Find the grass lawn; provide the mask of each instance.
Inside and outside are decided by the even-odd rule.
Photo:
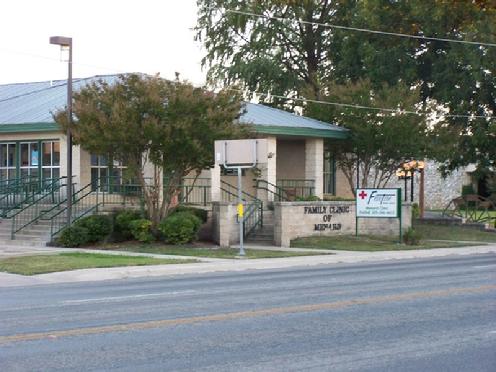
[[[174,246],[161,243],[142,244],[135,242],[120,243],[106,244],[97,248],[102,249],[148,253],[172,255],[194,256],[199,257],[216,258],[231,259],[238,257],[239,249],[235,248],[218,248],[217,246],[205,247],[194,245]],[[315,252],[291,252],[253,249],[245,249],[246,254],[246,258],[254,259],[259,258],[274,258],[300,256],[318,255],[323,253]]]
[[[441,240],[464,241],[492,242],[496,242],[496,233],[481,231],[475,229],[460,227],[462,226],[453,226],[431,225],[418,224],[413,227],[419,231],[424,239]]]
[[[396,243],[398,238],[375,236],[337,236],[335,237],[314,237],[300,238],[296,239],[291,242],[291,247],[322,249],[356,251],[381,251],[404,250],[410,250],[453,247],[466,246],[466,244],[460,244],[456,242],[444,242],[422,241],[421,244],[414,246]]]
[[[22,256],[0,259],[0,271],[25,275],[32,275],[80,269],[93,268],[101,268],[125,266],[159,265],[198,262],[193,259],[189,260],[171,259],[160,259],[141,256],[141,257],[100,254],[73,252],[75,253],[62,253],[54,255],[44,255]]]

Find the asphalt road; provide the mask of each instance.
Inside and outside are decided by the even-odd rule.
[[[0,371],[96,370],[157,371],[186,370],[233,371],[496,371],[496,254],[351,265],[328,265],[309,268],[140,279],[71,284],[60,284],[0,289]]]

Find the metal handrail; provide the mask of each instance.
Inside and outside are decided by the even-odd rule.
[[[278,186],[271,183],[265,180],[259,179],[256,180],[256,188],[259,189],[265,190],[278,198],[278,201],[289,201],[289,196],[288,196],[286,191]],[[266,184],[266,186],[265,187],[260,185],[262,183]],[[274,190],[269,189],[269,185],[270,186],[274,188]]]
[[[67,183],[63,184],[61,181],[68,178],[66,177],[62,177],[50,183],[49,187],[45,187],[43,191],[47,192],[36,194],[29,198],[23,207],[11,215],[6,216],[12,220],[11,227],[11,239],[15,239],[15,234],[30,225],[39,220],[44,211],[38,210],[41,203],[47,199],[51,198],[52,203],[55,199],[56,192],[60,201],[60,190],[67,186]],[[22,220],[23,214],[27,211],[34,208],[34,212],[27,217],[27,221]]]
[[[52,179],[52,181],[47,185],[43,186],[39,193],[33,193],[23,200],[23,207],[12,214],[6,214],[15,208],[13,208],[5,213],[4,212],[3,218],[8,218],[8,219],[12,218],[16,216],[23,211],[36,203],[37,201],[36,196],[44,197],[46,195],[51,195],[54,191],[58,191],[62,187],[59,183],[68,178],[64,176],[56,179]]]
[[[221,181],[221,191],[223,191],[228,194],[228,195],[233,196],[236,198],[238,197],[238,192],[236,187],[222,180]],[[242,198],[243,201],[247,201],[260,200],[255,196],[250,194],[244,191],[242,191],[242,195],[246,197],[247,198]],[[232,200],[227,200],[230,201]]]
[[[1,211],[0,216],[3,217],[12,210],[20,208],[26,201],[29,197],[43,190],[43,185],[40,185],[40,179],[33,177],[28,177],[24,178],[4,180],[3,181],[7,182],[0,191],[0,209]]]
[[[302,197],[306,197],[311,196],[315,194],[315,180],[309,179],[279,179],[275,182],[279,188],[285,191],[289,199],[291,193],[295,198]]]
[[[98,210],[99,205],[104,205],[104,199],[101,201],[98,200],[99,193],[104,193],[104,191],[96,191],[92,190],[93,185],[94,184],[90,183],[78,191],[74,196],[76,196],[72,204],[73,213],[72,218],[70,222],[71,224],[75,222],[83,217],[87,215],[94,210]],[[67,206],[62,209],[48,218],[43,218],[49,220],[50,220],[50,237],[52,238],[62,230],[68,226],[69,224],[67,220],[64,215],[67,210]],[[83,200],[92,195],[96,195],[96,200],[94,204],[92,204],[86,209],[79,213],[78,210],[81,206]],[[62,222],[55,228],[55,223],[60,220],[56,219],[61,216],[62,214]]]
[[[247,205],[245,212],[243,230],[243,235],[245,238],[253,232],[258,226],[261,228],[263,227],[263,202],[258,199]]]

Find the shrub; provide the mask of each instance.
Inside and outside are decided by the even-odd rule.
[[[411,227],[403,233],[403,240],[405,244],[410,245],[417,245],[419,244],[421,239],[421,235],[418,231]]]
[[[414,219],[418,219],[420,216],[420,209],[418,204],[417,203],[413,203],[412,206],[412,218]]]
[[[130,210],[124,210],[117,213],[115,217],[114,224],[114,235],[117,235],[120,240],[128,240],[134,237],[131,231],[131,222],[135,220],[141,219],[141,215],[138,211]]]
[[[188,212],[194,215],[200,219],[202,223],[206,223],[208,218],[208,214],[207,210],[202,209],[193,207],[189,207],[180,205],[180,206],[176,207],[173,212],[174,213]]]
[[[112,229],[112,224],[111,220],[108,216],[100,215],[92,215],[90,216],[81,218],[74,223],[74,226],[82,227],[87,229],[88,233],[88,242],[92,243],[97,242],[103,240],[111,233]]]
[[[295,198],[295,201],[318,201],[322,200],[317,196],[313,195],[310,195],[306,196],[299,196]]]
[[[141,242],[148,243],[156,239],[155,238],[151,230],[152,222],[149,220],[140,218],[142,219],[133,220],[129,223],[130,229],[133,237],[137,240]]]
[[[64,247],[68,247],[72,248],[87,244],[89,241],[89,233],[87,228],[81,226],[73,225],[64,229],[56,240],[57,245]]]
[[[472,184],[467,184],[469,185],[464,185],[462,186],[461,195],[463,196],[467,195],[476,194],[476,193]]]
[[[179,213],[174,213],[165,218],[159,225],[159,230],[163,235],[166,242],[172,244],[183,244],[196,240],[198,231],[201,225],[201,220],[194,215],[188,212],[177,212]]]

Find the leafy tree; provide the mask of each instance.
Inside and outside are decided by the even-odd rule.
[[[432,0],[389,1],[383,0],[356,1],[352,0],[329,1],[323,0],[255,0],[249,1],[227,0],[198,0],[199,12],[197,27],[197,39],[202,41],[207,51],[204,62],[209,68],[210,81],[223,84],[238,83],[249,89],[290,97],[304,93],[307,98],[326,99],[327,92],[325,88],[337,84],[346,85],[364,79],[369,81],[374,89],[381,89],[384,83],[393,86],[399,83],[420,89],[419,100],[426,106],[444,110],[452,115],[494,116],[496,112],[496,47],[465,44],[434,40],[405,38],[396,36],[354,31],[314,24],[303,24],[298,21],[305,21],[364,29],[459,40],[478,40],[495,44],[496,8],[492,0]],[[494,119],[444,116],[434,128],[435,152],[428,154],[444,162],[444,168],[448,171],[472,162],[483,168],[496,167],[496,125]],[[270,102],[286,109],[288,101],[275,98]],[[260,14],[262,18],[232,11]],[[335,96],[337,102],[342,102],[340,96]],[[331,118],[318,116],[327,122]]]
[[[198,0],[199,14],[197,28],[197,39],[203,42],[208,52],[202,62],[210,67],[208,74],[211,82],[219,81],[225,84],[238,83],[250,89],[282,95],[300,91],[307,86],[311,87],[315,97],[320,93],[320,81],[329,79],[331,70],[330,46],[332,41],[332,30],[327,27],[300,24],[297,20],[321,22],[334,22],[340,19],[340,15],[347,6],[345,1],[339,2],[328,0],[305,0],[301,1],[265,0],[240,1],[236,0]],[[279,17],[285,19],[262,19],[245,14],[235,13],[227,10],[233,10],[273,17]]]
[[[338,85],[334,84],[328,87],[329,94],[325,97],[331,101],[339,100],[346,104],[350,103],[377,108],[377,110],[364,110],[348,107],[339,107],[332,105],[309,104],[307,110],[313,117],[330,119],[336,123],[350,129],[350,140],[330,143],[329,148],[339,167],[343,172],[353,192],[356,186],[356,165],[359,158],[360,170],[360,187],[385,187],[388,181],[394,176],[399,164],[408,158],[412,159],[423,158],[426,148],[424,139],[427,131],[426,123],[423,117],[412,113],[417,111],[416,105],[419,99],[419,91],[413,91],[403,83],[392,86],[385,84],[378,88],[374,88],[370,80],[360,80],[355,83],[349,83],[345,85]],[[385,112],[379,108],[390,107],[395,109],[390,112]]]
[[[119,80],[112,84],[101,81],[87,85],[74,95],[74,110],[75,124],[71,127],[75,143],[80,144],[82,148],[94,154],[106,155],[127,165],[130,173],[142,186],[144,199],[149,217],[155,229],[167,214],[184,176],[194,172],[199,173],[213,164],[213,145],[215,140],[236,137],[244,133],[244,127],[233,123],[239,115],[241,108],[239,97],[231,92],[221,91],[216,94],[182,81],[167,81],[156,76],[152,77],[134,74],[120,76]],[[66,130],[67,124],[65,111],[60,111],[55,114],[56,121]],[[144,168],[150,163],[154,169],[152,178],[148,179]]]

